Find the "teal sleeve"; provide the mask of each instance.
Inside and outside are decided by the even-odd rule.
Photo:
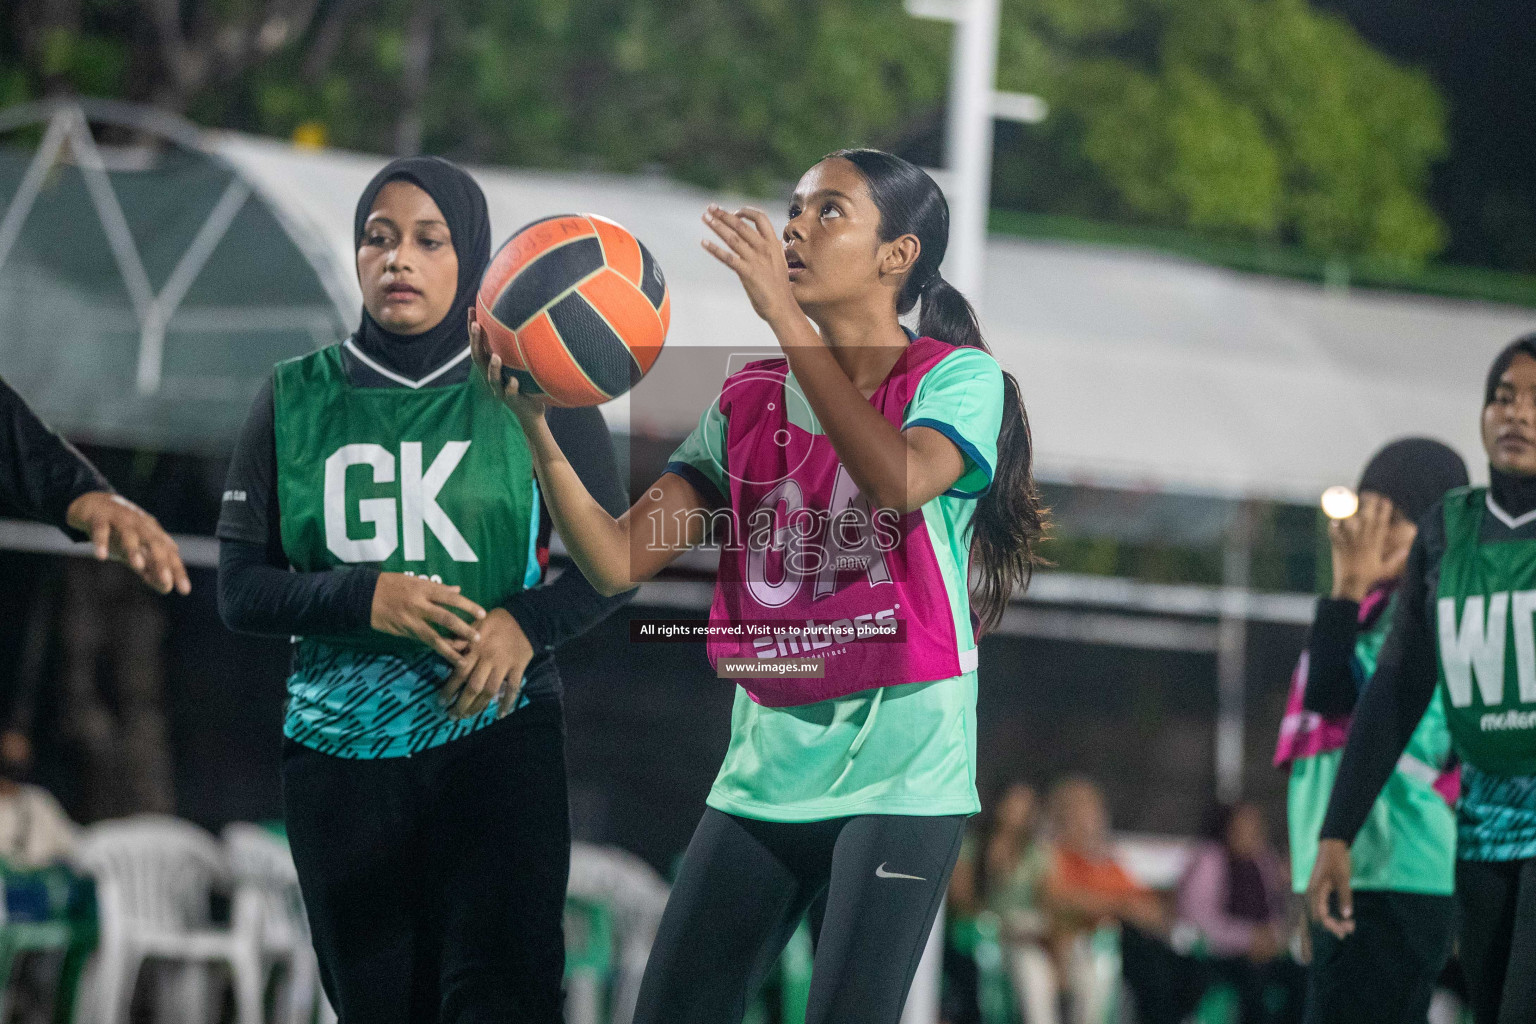
[[[704,412],[695,428],[670,457],[665,470],[688,480],[706,501],[714,507],[725,507],[729,505],[729,480],[726,468],[726,439],[727,418],[720,410],[718,402],[714,402]]]
[[[991,484],[1003,411],[1003,385],[1001,369],[991,355],[977,348],[958,348],[929,369],[920,382],[915,396],[908,406],[902,430],[921,425],[937,430],[953,442],[965,458],[966,466],[961,476],[945,495],[950,497],[973,498],[983,495]]]

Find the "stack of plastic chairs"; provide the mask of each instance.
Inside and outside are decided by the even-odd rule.
[[[244,822],[229,825],[222,831],[228,865],[234,884],[231,918],[234,931],[254,931],[259,937],[264,987],[268,971],[281,965],[284,983],[277,1000],[276,1024],[310,1024],[319,1012],[322,1023],[336,1018],[320,991],[317,960],[313,951],[295,869],[287,842],[268,828]]]
[[[605,1020],[612,1024],[628,1024],[632,1018],[639,986],[670,890],[663,878],[641,859],[623,849],[597,845],[573,842],[568,895],[576,904],[576,915],[567,912],[568,973],[576,986],[571,996],[580,1003],[594,986],[610,992]],[[586,955],[599,949],[586,940],[592,931],[583,916],[583,906],[600,905],[606,912],[613,937],[606,971],[597,971],[597,962]],[[573,1022],[580,1019],[573,1011],[567,1015]]]
[[[188,822],[166,816],[148,815],[98,824],[85,831],[74,856],[77,866],[96,878],[100,941],[91,979],[83,995],[83,1020],[122,1024],[126,1022],[139,975],[146,960],[166,961],[178,967],[180,1001],[173,1019],[194,1024],[207,1020],[215,1008],[208,997],[208,966],[226,965],[234,980],[237,1024],[261,1024],[264,992],[263,950],[260,931],[241,921],[242,927],[219,927],[210,920],[211,893],[228,882],[224,850],[213,836]]]
[[[613,940],[610,916],[604,904],[568,896],[564,913],[564,928],[566,935],[566,960],[565,973],[566,993],[565,1016],[568,1024],[601,1024],[604,1018],[605,993],[612,974],[612,954]]]

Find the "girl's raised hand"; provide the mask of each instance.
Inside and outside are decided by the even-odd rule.
[[[503,365],[501,359],[490,350],[484,331],[477,323],[475,310],[472,305],[468,312],[468,329],[472,359],[484,375],[493,392],[517,415],[520,421],[542,417],[548,404],[540,398],[521,395],[518,377],[512,376],[503,384]]]
[[[702,219],[720,239],[720,244],[707,238],[701,242],[704,248],[738,275],[757,314],[771,324],[777,317],[800,312],[790,286],[789,270],[779,236],[767,215],[761,210],[747,207],[733,214],[712,203],[706,210]]]
[[[1393,529],[1394,510],[1390,500],[1373,491],[1361,495],[1359,508],[1354,515],[1342,520],[1332,520],[1329,525],[1333,571],[1333,596],[1359,602],[1378,584],[1401,575],[1405,567],[1411,541],[1405,544]]]

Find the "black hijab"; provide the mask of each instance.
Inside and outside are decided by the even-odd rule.
[[[490,257],[491,229],[486,201],[482,190],[469,174],[443,158],[429,156],[396,159],[385,166],[370,182],[359,199],[354,216],[354,250],[361,242],[366,221],[379,191],[390,181],[407,180],[426,191],[442,211],[458,261],[458,285],[453,305],[440,323],[420,335],[401,335],[386,330],[364,309],[354,341],[368,356],[411,380],[418,380],[468,347],[467,315]]]

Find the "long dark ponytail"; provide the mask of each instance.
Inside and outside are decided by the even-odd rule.
[[[1035,564],[1043,562],[1036,549],[1045,531],[1048,514],[1032,477],[1032,438],[1017,379],[1003,371],[1004,408],[991,487],[978,501],[972,521],[971,552],[975,582],[971,589],[971,603],[979,623],[978,635],[996,628],[1014,591],[1027,588]],[[874,149],[847,149],[828,155],[850,161],[860,172],[881,216],[880,237],[883,242],[911,233],[921,244],[920,257],[909,273],[897,301],[898,315],[907,314],[920,302],[918,334],[989,352],[975,312],[968,300],[939,274],[949,237],[949,209],[941,190],[927,173],[900,157]]]

